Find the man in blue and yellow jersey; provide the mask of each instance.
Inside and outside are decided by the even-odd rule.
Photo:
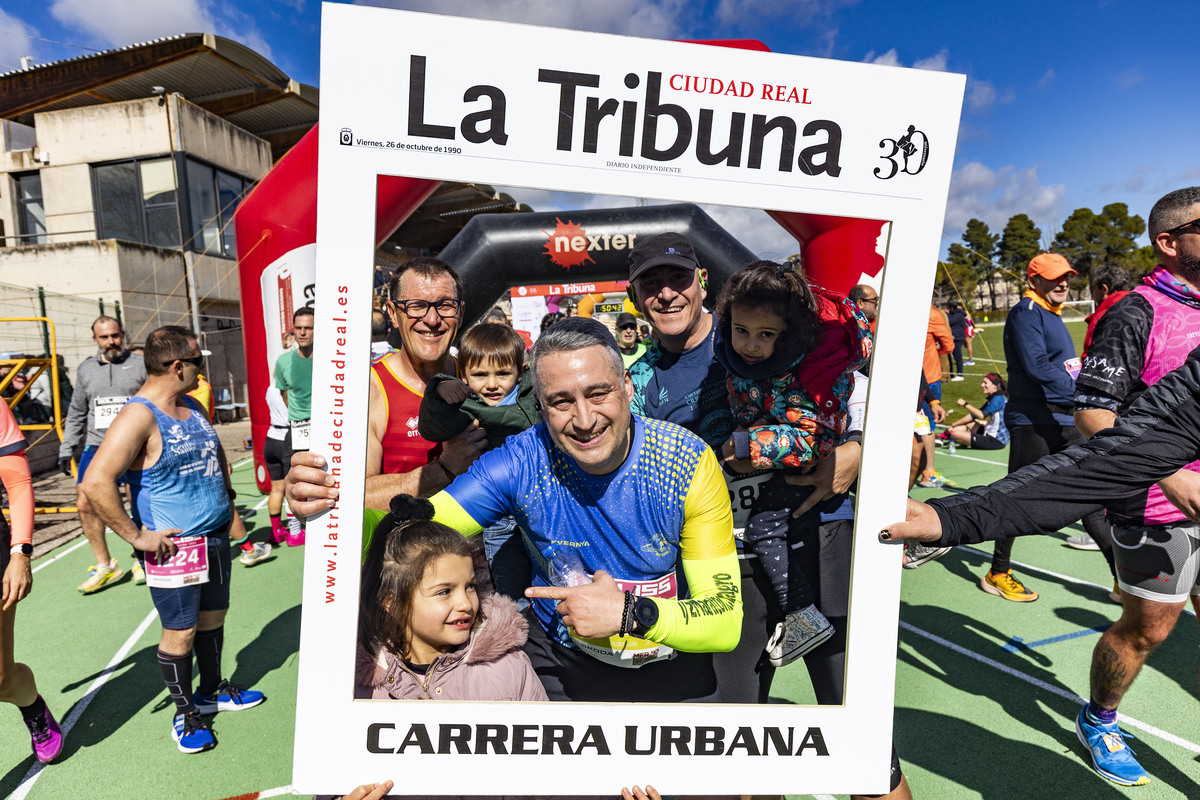
[[[513,515],[527,535],[526,546],[534,556],[530,637],[526,649],[551,699],[579,701],[717,701],[719,694],[710,653],[732,650],[739,640],[742,610],[730,506],[719,464],[703,440],[676,425],[635,416],[628,408],[633,391],[615,339],[599,321],[570,317],[540,336],[531,354],[531,378],[545,420],[485,454],[445,490],[431,497],[437,520],[471,536],[504,515]],[[297,463],[289,476],[288,499],[296,513],[313,514],[330,506],[331,489],[324,488],[324,472]]]

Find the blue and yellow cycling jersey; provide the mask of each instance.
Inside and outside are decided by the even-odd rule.
[[[534,562],[534,586],[552,585],[548,561],[573,562],[589,574],[604,569],[624,587],[656,599],[661,617],[646,638],[685,651],[729,650],[736,645],[740,629],[741,602],[730,506],[723,476],[713,453],[700,438],[674,424],[632,416],[631,454],[617,471],[603,476],[589,475],[555,445],[544,423],[509,438],[503,446],[481,456],[469,470],[432,499],[437,512],[435,519],[469,535],[511,514],[525,532]],[[546,632],[566,646],[575,646],[555,610],[555,601],[540,599],[533,601],[535,613]]]

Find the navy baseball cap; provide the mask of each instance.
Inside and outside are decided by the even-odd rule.
[[[688,239],[677,233],[667,232],[639,241],[629,256],[629,280],[632,281],[655,266],[664,265],[691,270],[700,268],[694,249]]]

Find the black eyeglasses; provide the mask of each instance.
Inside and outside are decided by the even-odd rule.
[[[1184,232],[1188,228],[1197,228],[1200,233],[1200,217],[1191,221],[1167,230],[1166,233],[1173,235],[1177,235]]]
[[[431,301],[416,299],[409,300],[398,300],[392,301],[394,306],[403,310],[407,317],[415,320],[424,318],[432,306],[435,310],[438,316],[444,318],[452,318],[457,316],[462,305],[462,300],[447,299],[436,301]]]
[[[184,358],[174,359],[170,361],[163,362],[162,366],[171,366],[176,361],[178,361],[191,364],[197,368],[202,368],[204,359],[204,355],[197,355],[199,356]]]

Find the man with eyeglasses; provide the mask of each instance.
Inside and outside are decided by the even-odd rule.
[[[152,331],[145,346],[146,382],[114,418],[81,486],[102,521],[144,555],[150,592],[162,626],[157,659],[163,679],[176,706],[171,735],[182,753],[197,753],[217,745],[204,714],[251,708],[264,700],[261,692],[241,688],[222,679],[220,662],[224,622],[230,599],[231,548],[228,530],[234,513],[231,484],[219,438],[198,403],[185,395],[195,387],[204,360],[193,333],[174,325]],[[125,473],[132,493],[131,517],[126,511],[115,478]],[[199,667],[199,686],[192,692],[193,656]]]
[[[78,588],[84,595],[95,593],[119,580],[124,573],[110,553],[106,539],[105,526],[92,508],[81,486],[92,459],[116,415],[127,401],[140,390],[147,376],[142,356],[131,352],[125,347],[125,334],[119,321],[110,316],[100,316],[92,323],[92,333],[99,352],[81,363],[76,371],[75,386],[64,427],[64,433],[59,452],[59,467],[66,476],[71,476],[71,461],[79,444],[85,446],[78,459],[76,483],[77,505],[82,530],[95,556],[96,564],[89,568],[88,577]],[[135,582],[140,584],[146,581],[136,560],[132,568]]]
[[[1200,566],[1192,555],[1200,542],[1200,462],[1195,461],[1133,497],[1107,504],[1106,515],[1111,527],[1118,588],[1114,592],[1123,604],[1122,618],[1101,636],[1092,655],[1090,701],[1079,714],[1076,732],[1090,751],[1095,770],[1120,785],[1139,785],[1150,779],[1126,747],[1116,721],[1117,706],[1150,653],[1168,636],[1187,601],[1200,611]],[[1159,263],[1138,286],[1112,305],[1096,325],[1074,388],[1074,418],[1078,430],[1088,437],[1112,426],[1149,387],[1183,364],[1198,342],[1194,335],[1200,330],[1200,187],[1189,187],[1166,194],[1152,208],[1147,226]]]
[[[402,346],[371,364],[372,378],[369,395],[365,507],[385,510],[393,496],[401,492],[426,498],[444,487],[465,470],[487,447],[486,433],[476,423],[462,433],[441,444],[425,440],[418,431],[419,407],[426,383],[440,373],[456,375],[456,364],[448,352],[462,322],[462,281],[450,265],[433,257],[418,257],[403,264],[392,277],[386,309]]]
[[[293,333],[297,347],[283,352],[276,361],[274,372],[274,383],[288,409],[289,430],[285,440],[285,464],[290,463],[292,453],[309,451],[309,434],[311,422],[311,410],[314,326],[314,309],[306,305],[293,313]],[[304,544],[304,533],[302,529],[286,532],[286,541],[289,546],[299,546]],[[281,543],[286,527],[273,528],[273,536],[277,545]]]

